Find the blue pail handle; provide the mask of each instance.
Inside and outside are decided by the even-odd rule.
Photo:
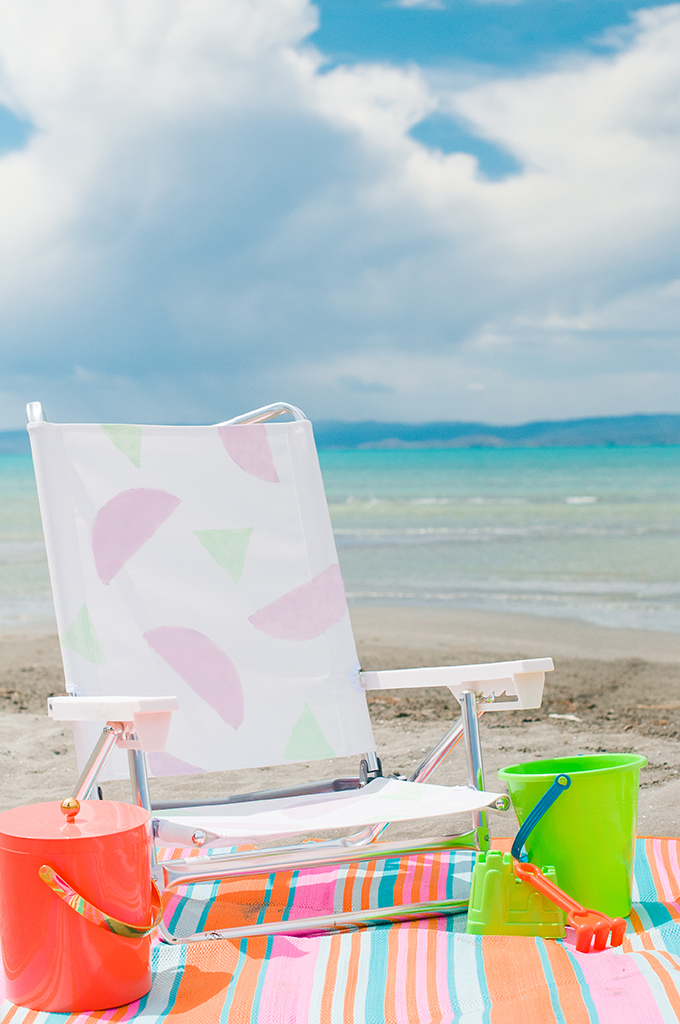
[[[528,860],[527,856],[522,852],[526,840],[539,821],[560,795],[570,787],[571,779],[569,775],[562,773],[555,777],[554,781],[550,787],[537,803],[527,817],[514,838],[511,850],[513,857],[519,860]]]

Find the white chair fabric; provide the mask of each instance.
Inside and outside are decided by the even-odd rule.
[[[355,754],[375,748],[357,659],[311,426],[307,421],[194,427],[33,423],[29,426],[68,691],[81,696],[177,695],[180,710],[173,719],[166,751],[148,755],[152,775],[172,775],[261,766]],[[97,731],[96,724],[75,723],[80,767],[89,756]],[[127,777],[125,760],[116,754],[103,777]]]
[[[492,805],[502,794],[475,790],[464,786],[443,786],[379,778],[358,790],[274,799],[221,806],[217,814],[214,806],[195,807],[166,811],[159,823],[158,840],[163,843],[191,846],[190,833],[199,828],[219,838],[209,838],[207,845],[216,848],[232,845],[236,842],[271,840],[310,832],[317,833],[326,829],[355,829],[385,821],[392,823],[482,810]],[[185,828],[183,832],[177,831],[177,826]]]

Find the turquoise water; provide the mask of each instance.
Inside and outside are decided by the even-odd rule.
[[[446,605],[575,617],[601,624],[680,632],[680,448],[634,448],[433,450],[324,452],[321,458],[341,562],[350,601]]]
[[[680,446],[668,448],[332,451],[319,453],[349,600],[355,603],[430,604],[572,616],[601,624],[680,632]],[[31,462],[28,456],[0,456],[0,626],[41,622],[51,618],[51,601]]]
[[[53,620],[53,611],[41,524],[31,458],[26,455],[0,455],[0,626],[29,625]]]

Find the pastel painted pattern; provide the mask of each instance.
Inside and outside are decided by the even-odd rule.
[[[244,708],[243,693],[239,674],[234,664],[225,652],[207,636],[191,628],[163,626],[145,632],[143,636],[153,649],[187,684],[197,695],[216,711],[219,716],[234,729],[238,729],[243,720]]]
[[[302,712],[294,725],[284,750],[284,756],[288,759],[297,761],[322,759],[335,757],[336,753],[330,745],[308,703],[305,702]]]
[[[71,649],[87,660],[95,664],[103,665],[106,661],[95,627],[86,604],[83,604],[75,618],[62,634],[60,640],[62,645]]]
[[[265,426],[260,424],[226,425],[218,427],[218,433],[227,452],[234,462],[245,472],[266,482],[279,483],[279,478],[274,463]]]
[[[317,637],[341,619],[346,610],[345,592],[338,563],[332,565],[310,581],[296,588],[249,616],[249,620],[256,629],[278,639],[289,640],[309,640]]]
[[[92,546],[94,559],[99,578],[107,586],[127,562],[155,533],[180,503],[180,499],[164,491],[141,488],[136,488],[119,493],[97,512],[92,531]]]
[[[205,773],[205,769],[200,768],[181,759],[165,751],[159,751],[157,752],[151,752],[146,755],[151,770],[155,776],[172,776]]]
[[[196,537],[209,554],[236,583],[240,581],[253,529],[252,527],[232,529],[211,529],[194,531]]]
[[[102,430],[114,445],[138,470],[141,466],[142,428],[138,426],[118,424],[100,424]]]

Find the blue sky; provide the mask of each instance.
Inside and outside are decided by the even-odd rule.
[[[529,71],[541,66],[550,67],[553,60],[569,52],[601,54],[612,50],[606,39],[608,31],[629,24],[632,13],[645,7],[660,6],[652,3],[633,3],[626,0],[473,0],[438,0],[404,3],[386,0],[319,0],[320,26],[311,39],[332,62],[347,63],[385,61],[397,64],[416,63],[424,67],[471,68],[493,70]]]
[[[619,49],[621,36],[630,26],[636,10],[661,4],[627,2],[623,0],[421,0],[409,0],[402,4],[392,0],[322,0],[316,4],[320,14],[319,29],[310,37],[326,58],[327,66],[380,61],[402,66],[413,62],[423,69],[442,69],[464,76],[491,76],[502,72],[521,75],[542,68],[549,69],[560,62],[581,55],[606,56]],[[477,158],[481,172],[495,180],[522,169],[511,153],[491,141],[474,135],[467,126],[437,111],[410,130],[411,137],[445,153],[468,152]]]
[[[293,401],[315,418],[502,421],[680,410],[680,5],[597,0],[279,0],[30,0],[0,4],[0,429],[22,426],[24,402],[40,398],[53,419],[211,422],[277,399]]]

